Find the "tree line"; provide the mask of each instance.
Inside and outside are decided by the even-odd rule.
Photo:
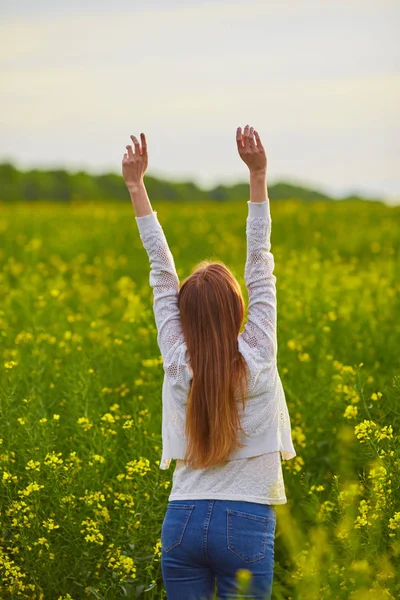
[[[48,170],[44,169],[32,169],[23,171],[8,162],[0,163],[0,202],[10,202],[22,200],[35,202],[46,200],[54,202],[64,202],[94,200],[117,200],[126,201],[128,192],[121,174],[107,173],[97,175],[81,171],[73,173],[63,169]],[[248,181],[231,185],[218,185],[206,191],[190,181],[179,182],[160,179],[146,174],[145,182],[149,197],[153,200],[163,200],[179,202],[193,202],[205,200],[211,200],[219,202],[241,200],[249,195],[249,185]],[[294,198],[301,200],[336,200],[321,191],[283,182],[272,184],[268,183],[268,195],[271,200]],[[339,199],[344,200],[361,198],[354,196],[348,196]]]

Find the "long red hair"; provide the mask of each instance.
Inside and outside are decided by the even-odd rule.
[[[178,298],[182,327],[193,373],[187,404],[185,429],[187,441],[185,459],[194,470],[224,464],[235,449],[243,446],[237,439],[238,429],[243,430],[240,423],[236,391],[240,388],[240,398],[244,409],[248,386],[248,377],[247,364],[238,349],[238,335],[244,320],[245,304],[240,285],[228,267],[221,262],[216,261],[202,260],[194,269],[191,275],[181,283]]]

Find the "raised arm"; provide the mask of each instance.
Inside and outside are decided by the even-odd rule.
[[[179,281],[172,254],[156,212],[152,213],[146,216],[136,218],[140,236],[149,258],[150,264],[150,274],[149,281],[152,288],[154,297],[153,308],[157,330],[157,340],[163,361],[164,370],[170,382],[186,390],[190,379],[189,369],[186,360],[186,346],[181,326],[180,314],[177,302],[179,287]]]
[[[158,333],[157,340],[163,361],[164,370],[170,382],[185,391],[191,376],[186,360],[186,346],[181,327],[180,314],[177,302],[179,287],[179,281],[175,267],[174,260],[161,225],[158,220],[157,213],[152,210],[143,179],[148,164],[147,145],[145,134],[141,134],[142,148],[135,136],[130,135],[136,149],[134,154],[131,146],[127,145],[122,164],[122,173],[130,194],[136,217],[139,233],[150,262],[150,275],[149,280],[154,296],[153,309]]]
[[[260,139],[257,132],[254,133],[257,143],[256,147],[253,136],[253,128],[245,127],[243,139],[240,128],[237,132],[237,140],[239,155],[250,168],[250,201],[248,201],[248,213],[246,224],[247,252],[245,270],[245,279],[249,297],[248,318],[244,331],[240,334],[243,340],[260,356],[267,362],[275,362],[277,352],[276,313],[276,278],[273,273],[274,267],[274,258],[270,250],[271,223],[270,206],[267,191],[266,168],[266,155]]]

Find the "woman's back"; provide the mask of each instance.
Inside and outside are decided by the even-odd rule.
[[[290,421],[282,386],[276,365],[276,297],[273,255],[270,251],[271,220],[266,189],[266,156],[258,134],[246,126],[243,137],[239,127],[236,136],[239,154],[250,170],[250,197],[247,224],[247,254],[245,277],[249,295],[249,314],[245,329],[235,340],[243,314],[243,300],[236,280],[212,265],[209,273],[203,269],[192,278],[185,294],[183,315],[179,306],[179,282],[171,252],[156,214],[139,205],[145,211],[137,220],[141,237],[151,262],[150,283],[154,291],[154,311],[158,333],[157,341],[163,358],[164,377],[162,393],[162,434],[163,446],[160,468],[167,469],[173,457],[177,460],[166,514],[162,527],[162,573],[168,596],[175,598],[212,596],[215,576],[221,597],[227,597],[235,586],[235,574],[239,568],[251,569],[255,586],[270,598],[272,583],[276,516],[271,505],[286,503],[280,458],[289,459],[296,455],[291,438]],[[250,376],[249,394],[240,416],[230,391],[232,386],[231,373],[247,366]],[[147,164],[147,145],[143,134],[143,155],[135,137],[136,156],[127,160],[127,170],[134,178]],[[241,424],[241,447],[235,452],[228,452],[239,431],[234,431],[236,416]],[[203,468],[191,468],[198,448]],[[192,461],[186,463],[187,430]],[[189,343],[194,364],[191,368],[186,338]],[[202,322],[191,319],[196,310]],[[218,318],[209,310],[218,307]],[[224,369],[215,368],[214,357]],[[139,196],[146,202],[142,187]],[[213,326],[208,327],[208,318],[213,319]],[[218,336],[218,331],[225,331],[226,336]],[[196,383],[193,397],[192,379]],[[207,383],[205,393],[201,383]],[[201,287],[203,296],[196,294]],[[224,313],[226,299],[228,308]]]

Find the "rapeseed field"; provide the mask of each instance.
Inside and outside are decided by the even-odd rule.
[[[172,481],[173,462],[169,471],[160,471],[162,363],[156,339],[147,256],[141,242],[129,197],[125,203],[24,203],[0,204],[0,597],[54,600],[134,598],[165,598],[160,567],[161,529]],[[371,600],[400,598],[400,445],[400,208],[364,201],[301,202],[291,200],[271,202],[272,248],[276,264],[278,312],[278,365],[288,404],[297,456],[283,465],[288,504],[276,506],[277,518],[273,599],[311,600],[332,599]],[[221,259],[230,267],[242,285],[245,298],[244,269],[246,252],[245,223],[248,197],[241,203],[153,204],[168,239],[180,279],[190,274],[192,266],[203,258]],[[246,571],[237,575],[245,582]]]

